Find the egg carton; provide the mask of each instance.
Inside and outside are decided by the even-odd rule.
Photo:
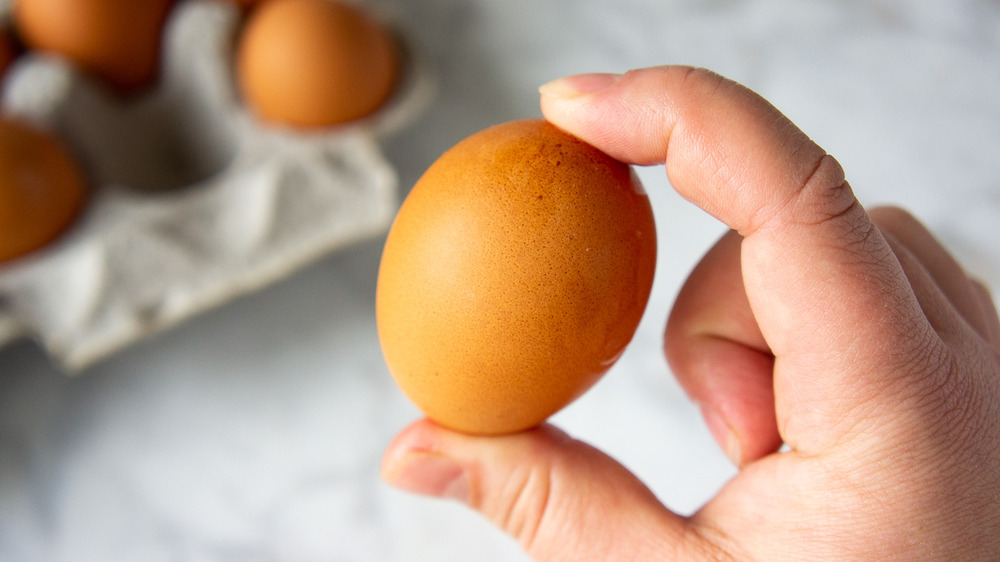
[[[55,134],[67,143],[83,165],[94,189],[83,214],[59,240],[32,254],[0,266],[0,346],[22,337],[37,340],[56,364],[71,374],[138,340],[283,277],[338,248],[386,230],[398,205],[398,177],[380,150],[379,139],[407,125],[433,96],[433,85],[424,66],[404,44],[404,71],[396,93],[383,109],[368,119],[323,131],[304,132],[261,124],[243,107],[235,86],[233,56],[242,15],[231,4],[214,0],[188,0],[177,4],[165,27],[161,75],[154,90],[134,99],[123,100],[61,58],[32,52],[22,56],[6,74],[0,105],[3,112]]]

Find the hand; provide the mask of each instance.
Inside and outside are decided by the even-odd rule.
[[[666,330],[665,349],[674,372],[690,396],[702,406],[709,428],[740,471],[703,509],[687,519],[670,512],[635,477],[609,457],[550,426],[501,438],[478,438],[457,434],[423,420],[406,429],[389,447],[382,467],[385,480],[415,492],[461,499],[515,537],[538,560],[940,560],[997,560],[1000,554],[1000,320],[986,289],[967,274],[917,221],[898,209],[877,209],[869,213],[856,200],[838,163],[763,99],[739,85],[704,70],[662,66],[618,75],[579,75],[542,86],[541,104],[545,118],[623,161],[643,165],[662,163],[678,192],[733,228],[702,260],[679,295]]]

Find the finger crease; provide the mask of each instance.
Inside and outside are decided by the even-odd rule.
[[[518,534],[523,549],[527,552],[532,552],[537,538],[541,535],[541,528],[552,503],[552,479],[550,474],[541,474],[537,470],[532,472],[526,485],[522,491],[524,497],[536,498],[537,504],[524,508],[524,520]]]
[[[764,206],[759,209],[750,223],[750,229],[744,235],[789,224],[801,226],[816,226],[841,219],[855,211],[858,204],[839,164],[830,154],[824,154],[799,186],[789,194],[786,200],[774,207]],[[760,218],[761,212],[768,212],[766,217]]]

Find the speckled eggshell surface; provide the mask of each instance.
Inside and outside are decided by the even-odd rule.
[[[501,124],[472,135],[442,155],[417,182],[394,221],[383,252],[377,290],[377,316],[380,341],[390,371],[403,392],[432,419],[454,429],[473,434],[499,434],[519,431],[539,424],[591,387],[619,357],[640,321],[651,288],[656,256],[655,226],[648,199],[632,169],[542,120],[523,120]]]

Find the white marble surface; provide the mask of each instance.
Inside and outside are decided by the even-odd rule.
[[[393,434],[418,415],[392,384],[379,355],[373,315],[374,284],[382,240],[376,239],[331,256],[286,281],[217,309],[104,361],[72,379],[57,373],[33,344],[22,343],[0,350],[0,561],[155,560],[523,561],[517,546],[464,507],[415,497],[386,488],[376,476],[381,451]],[[547,1],[371,0],[409,29],[438,73],[441,94],[424,119],[387,141],[386,152],[408,187],[439,153],[468,134],[499,121],[538,115],[536,86],[559,75],[584,71],[611,71],[670,62],[703,65],[743,82],[764,94],[842,162],[862,202],[903,204],[931,226],[971,270],[1000,294],[1000,7],[995,0],[830,0],[629,0]],[[659,350],[664,319],[678,287],[697,259],[724,229],[671,192],[660,168],[639,170],[652,197],[661,241],[656,284],[645,319],[625,356],[590,393],[555,418],[556,424],[613,454],[643,478],[670,507],[690,513],[733,473],[672,379]]]

